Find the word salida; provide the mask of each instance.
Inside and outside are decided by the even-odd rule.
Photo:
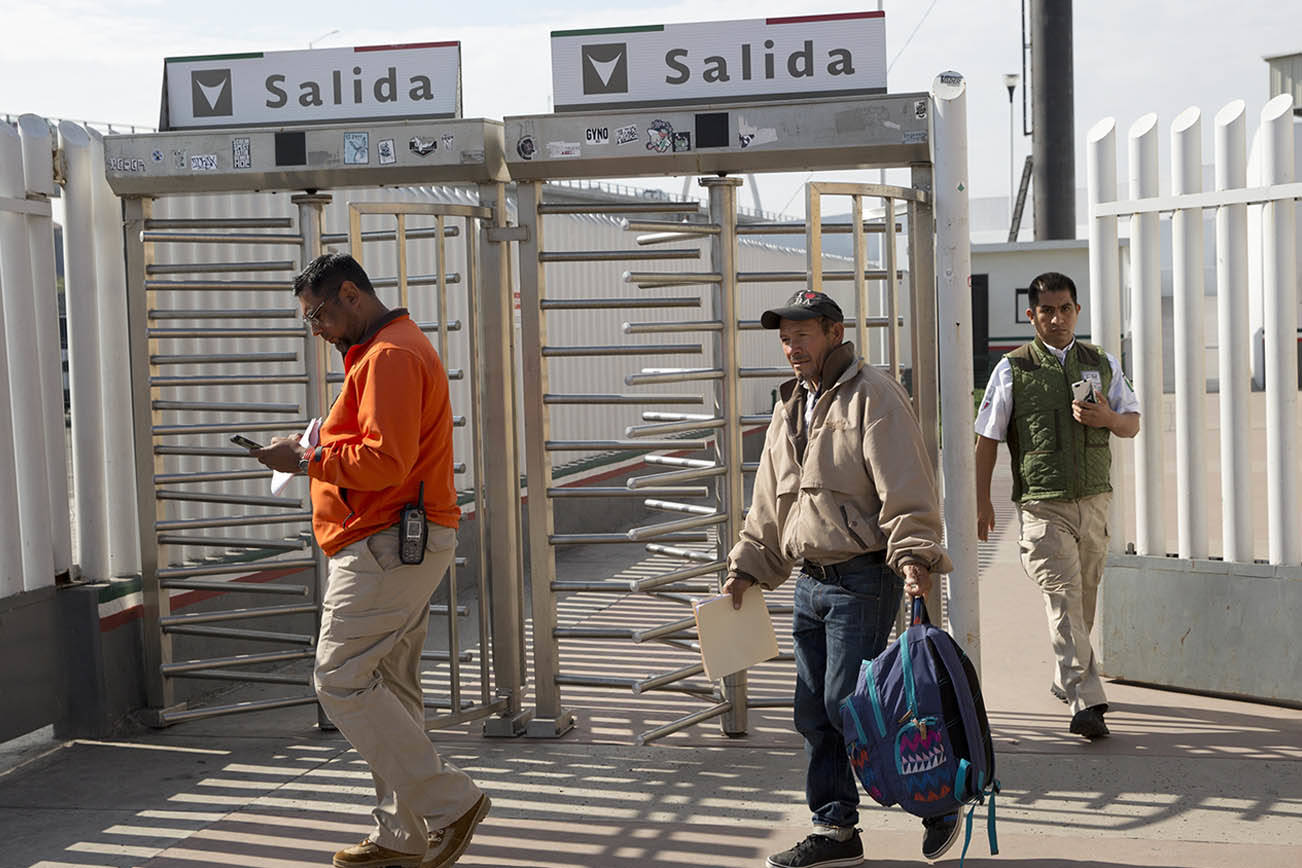
[[[815,77],[814,45],[812,40],[805,40],[801,49],[791,52],[786,60],[786,73],[790,78]],[[687,83],[692,78],[692,72],[687,63],[690,52],[685,48],[672,49],[665,54],[665,64],[675,72],[665,77],[666,83],[676,85]],[[706,82],[727,82],[732,80],[727,58],[721,55],[709,55],[702,60],[701,79]],[[855,75],[851,50],[844,48],[832,48],[827,51],[828,60],[826,71],[829,76]],[[765,40],[763,45],[766,50],[761,56],[763,65],[763,78],[772,79],[776,78],[774,46],[773,40]],[[740,46],[739,55],[740,77],[743,81],[752,80],[752,46],[747,43]]]
[[[375,79],[371,88],[375,102],[397,102],[401,95],[396,68],[389,65],[386,74]],[[266,77],[264,84],[269,96],[265,103],[268,108],[283,108],[288,102],[289,96],[283,87],[287,77],[282,74],[274,74]],[[409,76],[407,96],[411,101],[433,100],[435,96],[432,84],[428,76],[417,74]],[[303,107],[324,105],[321,82],[306,80],[299,83],[298,103]],[[342,105],[345,98],[343,76],[340,70],[332,70],[330,94],[332,105]],[[361,104],[365,101],[361,68],[355,65],[352,70],[351,95],[353,104]]]

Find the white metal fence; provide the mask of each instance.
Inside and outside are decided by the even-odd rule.
[[[1244,563],[1263,558],[1274,564],[1298,564],[1302,558],[1302,532],[1298,517],[1298,260],[1301,249],[1297,213],[1302,184],[1296,182],[1295,125],[1291,96],[1283,95],[1265,104],[1249,144],[1245,103],[1237,99],[1214,115],[1214,190],[1203,190],[1202,116],[1196,107],[1180,113],[1170,126],[1170,195],[1159,195],[1158,118],[1151,113],[1137,120],[1128,131],[1129,185],[1124,199],[1118,193],[1115,120],[1106,117],[1087,134],[1093,341],[1115,352],[1122,346],[1124,285],[1118,242],[1118,217],[1130,219],[1129,265],[1131,364],[1144,422],[1134,447],[1134,547],[1137,554],[1161,556],[1171,552],[1166,516],[1176,516],[1175,552],[1182,558],[1206,559],[1216,547],[1209,523],[1210,505],[1220,500],[1220,555],[1226,561]],[[1174,406],[1164,404],[1160,219],[1168,213],[1172,221]],[[1204,211],[1214,212],[1217,396],[1208,396],[1204,327]],[[1265,384],[1263,432],[1253,430],[1253,321],[1261,322],[1261,366]],[[1254,505],[1265,493],[1266,544],[1254,543]],[[1174,510],[1168,492],[1167,419],[1174,433]],[[1114,503],[1113,527],[1131,486],[1127,473],[1113,473],[1119,496]],[[1124,545],[1125,533],[1113,533],[1114,547]],[[1209,443],[1219,428],[1219,454]],[[1218,478],[1208,471],[1219,462]],[[1260,304],[1260,318],[1249,315]]]
[[[48,122],[32,115],[23,115],[15,125],[0,124],[0,291],[3,296],[0,361],[0,382],[6,384],[0,406],[0,431],[11,432],[0,449],[0,520],[4,535],[0,542],[0,597],[54,584],[56,574],[68,571],[72,562],[68,508],[66,455],[51,197],[54,193],[53,140]]]

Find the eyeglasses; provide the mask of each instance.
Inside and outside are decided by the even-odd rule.
[[[302,319],[307,326],[315,328],[320,326],[319,316],[323,308],[332,298],[327,297],[310,311],[303,315]]]

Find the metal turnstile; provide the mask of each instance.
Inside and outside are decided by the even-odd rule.
[[[149,487],[148,514],[140,517],[151,538],[141,548],[154,573],[143,585],[147,658],[158,673],[146,683],[156,723],[167,724],[229,711],[264,709],[316,702],[302,675],[271,668],[312,657],[313,632],[259,629],[270,618],[284,624],[295,616],[315,616],[319,609],[315,559],[301,534],[311,516],[299,497],[270,495],[266,487],[270,472],[250,461],[244,450],[223,441],[233,432],[256,436],[301,429],[312,410],[313,372],[303,365],[305,338],[284,283],[299,265],[303,237],[295,229],[294,217],[153,217],[151,200],[137,199],[128,202],[128,266],[136,274],[133,288],[148,296],[144,327],[131,336],[146,343],[149,398],[137,414],[137,451],[153,457],[137,466]],[[180,678],[297,686],[290,694],[198,709],[176,701],[173,685]],[[230,608],[183,613],[171,612],[173,594],[209,595],[236,591],[247,603]],[[231,652],[201,659],[177,659],[173,644],[186,635],[224,640]],[[229,255],[236,247],[280,252],[281,258],[244,259]],[[194,253],[199,246],[218,255],[210,260]],[[266,400],[267,389],[277,390],[279,400]],[[289,600],[267,606],[259,600]]]
[[[741,345],[747,332],[760,329],[759,285],[821,289],[824,281],[844,281],[854,286],[854,315],[846,321],[863,349],[871,332],[880,332],[884,367],[900,376],[896,203],[907,211],[909,275],[914,286],[933,286],[932,252],[929,242],[932,225],[925,94],[800,104],[536,116],[506,119],[506,129],[512,176],[518,181],[523,359],[536,711],[527,733],[545,737],[560,736],[575,724],[562,698],[565,687],[609,687],[633,692],[670,691],[701,699],[702,708],[639,734],[642,744],[716,717],[727,735],[745,734],[748,708],[790,705],[789,696],[752,699],[744,671],[713,684],[702,678],[690,606],[693,596],[716,593],[745,512],[746,478],[759,464],[743,460],[743,431],[770,420],[769,407],[743,407],[739,398],[746,380],[790,378],[787,365],[743,364]],[[914,187],[809,183],[805,223],[738,223],[736,174],[768,170],[880,167],[912,167]],[[561,204],[543,201],[543,180],[707,173],[699,182],[709,195],[704,214],[696,203]],[[557,573],[557,553],[570,545],[632,544],[674,560],[654,576],[574,582]],[[912,391],[934,463],[938,452],[934,295],[911,292]],[[574,673],[562,655],[563,643],[604,640],[680,650],[682,664],[664,671]],[[647,509],[684,517],[613,532],[556,533],[556,512],[571,498],[635,498]],[[569,594],[646,595],[663,604],[664,619],[651,627],[561,624],[560,608]],[[628,391],[616,394],[576,393],[555,390],[549,368],[557,358],[649,356],[665,359],[624,376]],[[626,321],[623,335],[679,336],[679,341],[649,344],[617,339],[582,345],[558,345],[549,337],[548,320],[562,311],[599,311],[658,312],[655,321]],[[621,486],[556,486],[553,456],[578,450],[639,453],[652,472],[631,477]],[[624,229],[641,234],[634,249],[560,250],[548,242],[547,217],[574,213],[624,216]],[[622,276],[630,294],[579,296],[549,293],[548,266],[614,260],[670,264],[659,270],[629,270]],[[554,439],[556,415],[575,405],[650,408],[619,439]],[[739,265],[738,236],[805,234],[807,268],[779,272],[745,271]],[[696,149],[658,148],[638,142],[549,148],[545,156],[535,143],[568,140],[583,127],[635,131],[696,130]],[[822,237],[831,233],[850,233],[854,243],[849,269],[825,270]],[[849,196],[852,218],[846,223],[822,223],[823,196]],[[883,263],[872,269],[866,260],[865,235],[882,235]],[[768,130],[773,147],[752,147],[740,125]],[[881,218],[865,219],[863,199],[883,201]],[[704,357],[701,367],[670,367],[675,356]],[[685,310],[703,310],[702,318],[664,319],[664,314]],[[702,146],[701,129],[730,131]],[[872,312],[868,287],[880,284],[878,310]],[[769,603],[772,615],[790,615],[790,607]],[[677,395],[639,388],[679,386]],[[672,241],[692,244],[687,248],[656,249]],[[670,270],[689,261],[689,271]],[[670,288],[674,295],[647,293]]]
[[[374,273],[380,293],[395,289],[398,303],[413,302],[412,290],[432,293],[434,316],[421,324],[447,360],[455,337],[467,337],[469,363],[449,373],[470,380],[470,406],[453,407],[459,426],[472,426],[471,455],[458,457],[459,485],[475,512],[480,557],[470,601],[459,599],[455,568],[431,611],[447,619],[423,659],[435,669],[424,679],[437,689],[425,699],[431,728],[484,717],[487,734],[514,735],[524,727],[520,564],[510,334],[511,310],[502,248],[507,242],[500,124],[479,120],[363,124],[371,142],[390,141],[385,165],[344,160],[341,127],[113,136],[106,141],[109,181],[125,204],[137,508],[140,514],[146,683],[152,721],[159,724],[315,702],[308,665],[284,666],[312,658],[325,566],[323,555],[311,546],[306,488],[298,481],[280,497],[267,492],[268,473],[224,439],[231,433],[292,432],[326,411],[341,373],[331,371],[328,347],[304,325],[289,290],[291,275],[329,246],[347,244],[364,263],[373,242],[395,242],[395,274]],[[419,201],[351,204],[347,232],[324,232],[330,189],[421,183],[476,184],[480,205]],[[191,679],[287,686],[286,693],[233,702],[203,697],[178,702],[177,683]],[[214,194],[256,190],[264,193],[205,203],[221,216],[155,218],[155,200],[185,203]],[[433,274],[408,274],[408,253],[412,244],[433,247]],[[172,611],[181,594],[241,601]],[[442,142],[443,149],[394,149],[391,144],[418,136]],[[462,319],[449,318],[449,288],[463,287]],[[387,213],[396,226],[365,232],[363,220]],[[448,238],[460,238],[462,270],[451,271]],[[268,620],[297,619],[298,629],[250,629]],[[240,257],[249,248],[284,251],[277,257]],[[208,642],[198,652],[177,645],[185,636]],[[289,204],[296,215],[265,215]],[[309,190],[286,199],[272,191]],[[208,155],[187,164],[185,154]]]

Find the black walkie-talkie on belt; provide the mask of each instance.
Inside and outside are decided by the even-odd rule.
[[[402,510],[399,525],[399,549],[400,559],[403,564],[412,565],[423,563],[428,532],[423,501],[423,490],[424,484],[422,480],[419,490],[417,503],[405,505]]]

